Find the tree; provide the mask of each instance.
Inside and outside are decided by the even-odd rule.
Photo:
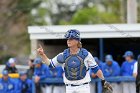
[[[29,46],[30,43],[29,38],[27,31],[27,26],[32,23],[30,19],[31,17],[30,13],[32,9],[38,7],[41,2],[41,0],[0,0],[0,33],[0,53],[1,57],[8,56],[8,55],[13,56],[18,56],[22,55],[29,54],[30,47]]]

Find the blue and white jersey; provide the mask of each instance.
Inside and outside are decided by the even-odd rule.
[[[63,51],[62,53],[60,53],[52,59],[50,59],[50,65],[54,67],[55,67],[59,65],[60,67],[61,65],[64,71],[63,77],[65,85],[66,84],[73,84],[77,85],[89,82],[91,81],[90,77],[89,68],[93,68],[94,72],[96,73],[97,72],[99,68],[93,57],[90,52],[87,52],[87,55],[83,61],[84,61],[84,65],[85,65],[87,72],[86,70],[86,75],[84,76],[85,77],[79,80],[68,80],[65,75],[66,73],[65,68],[64,70],[66,63],[65,62],[63,63],[58,62],[58,58],[60,55],[64,55]]]

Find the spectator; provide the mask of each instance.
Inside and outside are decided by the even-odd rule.
[[[105,62],[102,68],[103,68],[103,73],[105,77],[110,77],[119,76],[120,74],[120,67],[118,63],[119,62],[114,61],[112,55],[106,55],[105,60]]]
[[[55,68],[50,68],[50,74],[51,74],[53,78],[62,78],[63,74],[63,70],[61,66],[59,66]],[[65,93],[65,88],[64,84],[54,84],[53,91],[52,93]]]
[[[4,70],[7,70],[9,74],[10,73],[18,73],[18,71],[15,65],[17,64],[15,64],[16,60],[15,58],[10,58],[8,61]]]
[[[7,70],[3,70],[2,74],[3,74],[2,78],[0,80],[0,93],[15,93],[15,89],[13,80],[8,76],[8,71]]]
[[[34,63],[34,57],[30,56],[30,58],[28,62],[29,69],[27,70],[27,74],[29,79],[32,79],[32,77],[34,73],[34,66],[33,61]]]
[[[107,77],[115,77],[120,75],[120,67],[118,63],[117,61],[116,63],[115,59],[114,61],[112,55],[106,55],[105,60],[105,62],[102,68],[104,76]],[[121,90],[120,83],[115,82],[115,83],[112,82],[111,84],[113,88],[113,93],[121,93],[122,91]]]
[[[41,89],[43,93],[47,93],[46,90],[47,92],[46,84],[40,84],[39,81],[44,79],[48,76],[45,75],[47,75],[48,67],[47,65],[42,63],[42,59],[40,58],[36,58],[34,61],[35,69],[34,74],[34,78],[35,82]],[[38,88],[38,87],[37,86],[37,88]]]
[[[93,83],[90,83],[90,92],[95,93],[96,93],[96,89],[95,91],[96,87],[95,89],[95,83],[91,82]],[[97,75],[93,72],[94,71],[90,69],[90,77],[93,79],[97,78]]]
[[[27,72],[23,71],[19,73],[20,77],[17,81],[16,88],[16,93],[32,93],[32,81],[31,80],[27,78]]]
[[[124,76],[133,76],[134,65],[136,62],[136,60],[134,60],[134,56],[132,51],[126,51],[123,57],[125,58],[125,60],[122,65],[121,68],[121,75]],[[137,93],[133,90],[137,90],[136,89],[135,83],[129,82],[123,82],[122,85],[123,89],[123,93]]]

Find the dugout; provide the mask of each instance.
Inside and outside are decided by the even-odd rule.
[[[67,47],[66,45],[66,41],[63,36],[64,36],[65,32],[70,29],[76,29],[80,31],[82,40],[83,47],[84,47],[90,51],[93,55],[93,56],[97,56],[102,60],[104,60],[104,56],[107,54],[112,54],[115,60],[116,60],[121,64],[124,59],[122,57],[125,51],[130,50],[134,52],[136,58],[139,53],[140,55],[140,24],[101,24],[99,25],[64,25],[46,26],[29,26],[28,29],[28,33],[30,34],[31,46],[31,53],[36,54],[35,51],[35,50],[38,46],[38,44],[42,44],[46,51],[46,54],[51,58],[55,56],[57,54],[61,52]]]

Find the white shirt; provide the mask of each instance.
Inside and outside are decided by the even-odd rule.
[[[138,66],[138,62],[137,61],[134,65],[133,74],[136,73],[137,73]]]
[[[73,80],[71,81],[71,80],[69,80],[65,77],[65,73],[63,75],[64,82],[65,84],[75,84],[76,85],[82,84],[87,82],[90,82],[91,80],[89,71],[87,71],[85,78],[81,79],[81,80]],[[86,67],[88,68],[92,67],[93,68],[97,67],[98,66],[90,52],[89,51],[87,57],[84,59],[84,63]],[[57,56],[55,56],[53,59],[50,60],[51,61],[51,65],[55,67],[55,66],[61,65],[63,69],[64,70],[65,63],[62,64],[57,61],[57,57],[58,55],[63,54],[63,53],[58,54]],[[65,71],[64,71],[65,72]]]

